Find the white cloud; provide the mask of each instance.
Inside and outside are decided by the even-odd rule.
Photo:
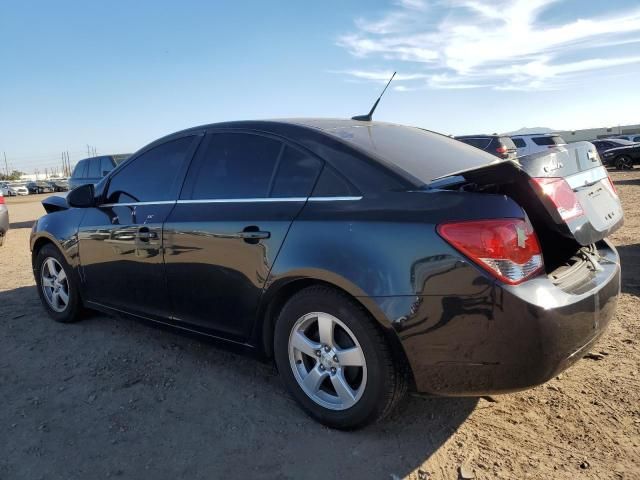
[[[579,11],[575,19],[564,23],[549,25],[542,21],[544,10],[553,4],[561,4],[560,0],[500,0],[489,2],[478,0],[451,0],[447,12],[437,11],[436,4],[428,5],[423,1],[404,0],[395,2],[396,7],[375,20],[356,19],[356,30],[338,38],[338,44],[357,58],[394,61],[394,67],[399,68],[398,62],[411,62],[413,69],[422,69],[424,74],[403,81],[425,80],[427,85],[433,88],[471,88],[490,87],[498,89],[535,89],[556,88],[572,76],[583,75],[590,71],[640,63],[639,55],[623,56],[614,52],[611,58],[601,58],[602,52],[596,55],[593,49],[605,45],[612,47],[619,45],[639,43],[640,23],[640,8],[629,9],[596,18],[579,18]],[[364,79],[366,71],[359,68],[357,77]]]

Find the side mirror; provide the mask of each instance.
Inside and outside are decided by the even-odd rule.
[[[70,192],[67,196],[67,202],[70,207],[77,208],[89,208],[95,206],[95,192],[93,184],[86,184],[77,187]]]

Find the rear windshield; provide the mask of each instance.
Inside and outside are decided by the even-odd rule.
[[[428,183],[434,179],[459,171],[474,168],[502,161],[484,152],[452,138],[422,129],[391,124],[374,124],[372,125],[352,125],[327,129],[326,132],[369,153],[380,160],[394,164],[423,183]]]
[[[537,145],[541,146],[564,145],[565,141],[559,136],[545,136],[541,137],[532,137],[533,142]]]

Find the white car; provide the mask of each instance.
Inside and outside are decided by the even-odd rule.
[[[13,196],[14,194],[10,188],[9,187],[8,183],[4,182],[0,182],[0,192],[3,196],[7,197],[8,196]]]
[[[552,134],[527,134],[525,135],[520,135],[510,136],[517,148],[517,153],[518,157],[532,154],[548,150],[546,149],[567,145],[564,139],[558,135]]]
[[[23,196],[29,195],[29,191],[25,184],[11,184],[10,183],[9,188],[13,193],[14,191],[13,195],[25,195]]]

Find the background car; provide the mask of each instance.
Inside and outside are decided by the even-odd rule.
[[[616,135],[608,138],[616,139],[620,139],[627,140],[633,142],[640,142],[640,134],[629,134],[625,135]]]
[[[632,142],[624,139],[614,138],[606,138],[608,139],[594,140],[591,142],[596,148],[604,164],[608,166],[613,166],[618,169],[632,169],[634,165],[640,162],[640,143]]]
[[[86,184],[95,184],[122,162],[128,158],[131,154],[114,154],[81,159],[76,165],[71,176],[68,180],[69,189],[77,188],[75,187]]]
[[[493,134],[495,135],[474,135],[456,136],[455,139],[485,151],[502,159],[515,159],[518,155],[516,146],[510,137],[501,135]]]
[[[9,183],[7,182],[0,182],[0,191],[5,197],[8,196],[12,196],[16,195],[15,191],[9,187]]]
[[[511,138],[517,148],[517,153],[519,157],[545,151],[551,148],[566,145],[565,140],[560,136],[552,134],[526,134],[524,135],[517,135],[511,136]]]
[[[67,179],[52,179],[48,181],[47,182],[54,192],[64,192],[69,190],[69,186],[68,181]]]
[[[2,246],[4,242],[5,237],[9,229],[10,224],[9,221],[9,216],[7,206],[6,207],[4,196],[2,192],[0,192],[0,246]]]
[[[232,122],[202,126],[169,135],[141,149],[99,183],[80,186],[63,198],[55,195],[42,202],[48,214],[38,220],[30,235],[33,270],[43,307],[55,321],[78,321],[83,307],[128,314],[210,336],[273,359],[290,394],[314,419],[336,428],[357,428],[387,415],[409,388],[432,394],[474,396],[513,391],[544,383],[582,357],[575,353],[591,347],[612,319],[620,289],[619,256],[605,238],[623,224],[620,201],[592,145],[584,141],[557,152],[529,155],[517,163],[503,160],[448,137],[421,129],[379,122],[327,119],[299,119],[287,121]]]
[[[10,184],[9,187],[14,193],[15,191],[15,195],[19,195],[24,196],[29,195],[30,192],[25,183],[16,183],[14,184]]]
[[[29,182],[25,184],[30,194],[52,193],[55,190],[51,186],[47,181],[37,181],[33,182]]]

